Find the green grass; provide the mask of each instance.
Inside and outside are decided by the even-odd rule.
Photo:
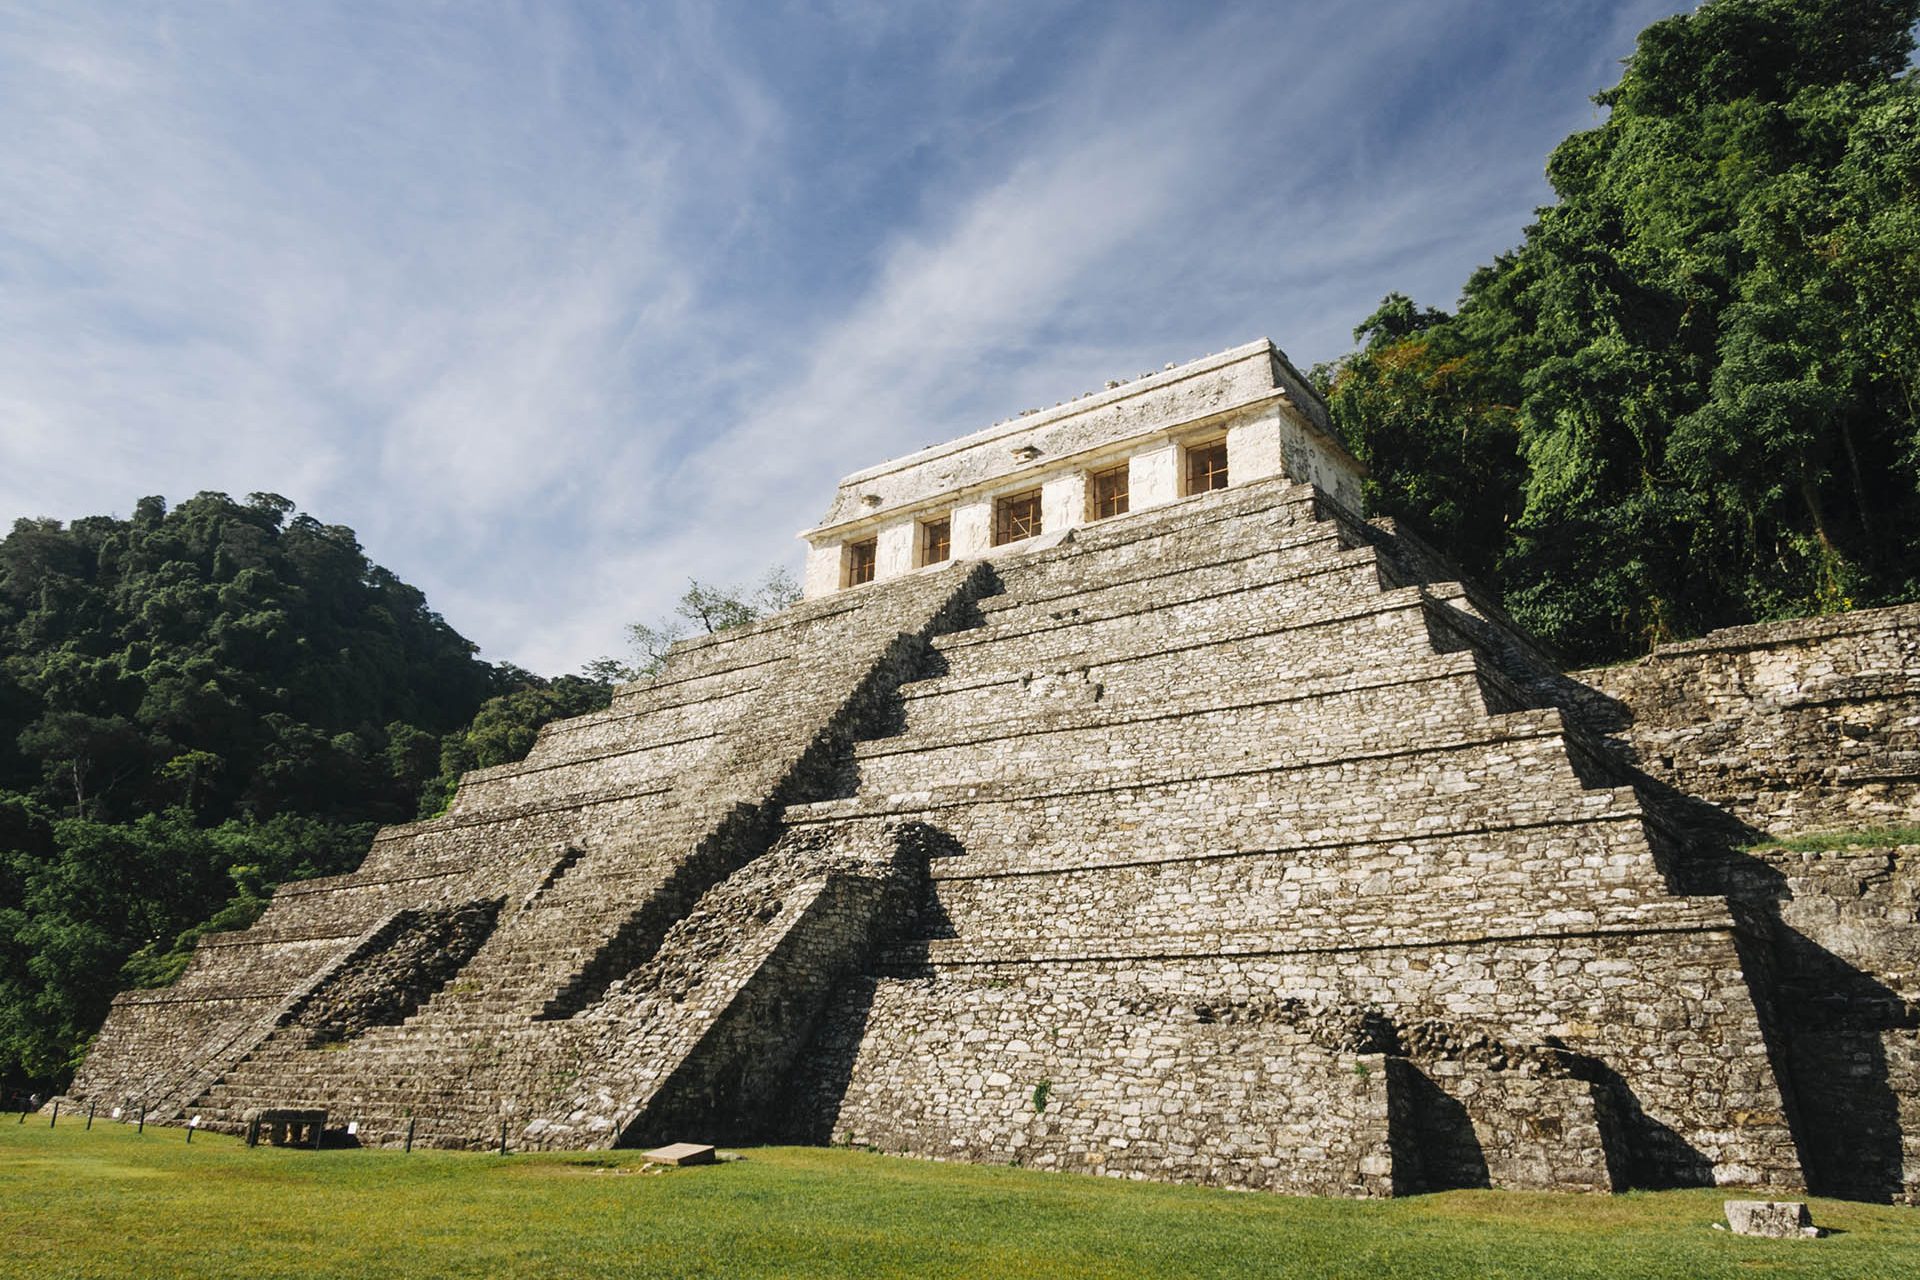
[[[1804,834],[1751,846],[1751,850],[1783,850],[1797,852],[1817,852],[1836,851],[1851,848],[1888,848],[1904,845],[1920,845],[1920,826],[1889,826]]]
[[[1018,1276],[1683,1277],[1920,1275],[1920,1211],[1819,1200],[1815,1220],[1841,1233],[1822,1241],[1745,1240],[1709,1229],[1726,1194],[1707,1190],[1595,1198],[1467,1191],[1387,1202],[1302,1199],[898,1159],[845,1150],[753,1148],[737,1163],[640,1175],[641,1158],[629,1152],[539,1156],[257,1149],[211,1134],[186,1144],[182,1130],[70,1124],[0,1121],[0,1275],[40,1277],[587,1276]]]

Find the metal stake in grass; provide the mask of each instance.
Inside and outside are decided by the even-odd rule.
[[[146,1109],[143,1105],[139,1111],[139,1116],[136,1133],[143,1134],[144,1130],[144,1121],[146,1113]]]
[[[499,1154],[504,1157],[508,1154],[507,1141],[507,1120],[503,1118],[500,1127]]]
[[[50,1117],[49,1128],[56,1126],[60,1105],[59,1100],[53,1101]]]
[[[410,1153],[414,1138],[416,1119],[409,1115],[409,1121],[404,1144],[404,1149],[403,1153]]]
[[[88,1132],[91,1129],[95,1114],[96,1102],[90,1101],[88,1109],[87,1119],[84,1127]]]

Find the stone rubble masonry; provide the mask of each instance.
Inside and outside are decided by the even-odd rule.
[[[1736,1234],[1776,1238],[1818,1237],[1822,1233],[1813,1225],[1805,1202],[1726,1201],[1724,1207],[1730,1229]]]
[[[1920,850],[1905,846],[1799,854],[1762,843],[1769,832],[1916,821],[1914,609],[1724,632],[1631,666],[1570,674],[1418,540],[1287,471],[1072,529],[1011,552],[823,594],[771,619],[677,646],[659,676],[621,690],[607,711],[547,726],[526,761],[468,774],[444,817],[384,830],[356,873],[283,887],[252,929],[206,939],[173,987],[120,995],[71,1093],[234,1132],[262,1108],[322,1108],[368,1143],[490,1148],[505,1124],[512,1149],[794,1140],[861,1144],[900,1154],[1301,1193],[1377,1196],[1465,1186],[1585,1190],[1712,1184],[1911,1200],[1920,1195]],[[1089,450],[1137,432],[1144,395],[1236,397],[1180,372],[848,481],[853,503],[873,481],[970,457],[991,472],[1008,442]],[[1218,359],[1273,390],[1276,367],[1265,346]]]
[[[1920,822],[1920,606],[1910,605],[1717,631],[1698,641],[1660,646],[1643,661],[1574,673],[1572,679],[1587,690],[1577,709],[1598,732],[1617,734],[1623,755],[1655,778],[1774,836]]]

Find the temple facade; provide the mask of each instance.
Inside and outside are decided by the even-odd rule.
[[[980,432],[854,473],[843,480],[824,519],[801,535],[809,545],[802,590],[807,599],[958,560],[1022,553],[1055,543],[1078,526],[1277,476],[1312,485],[1353,512],[1362,512],[1364,470],[1332,433],[1325,406],[1277,347],[1263,339],[1008,421]]]

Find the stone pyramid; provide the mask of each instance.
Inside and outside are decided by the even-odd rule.
[[[1327,432],[1323,409],[1278,351],[1261,341],[851,476],[810,540],[807,601],[770,619],[677,647],[658,677],[623,689],[607,711],[548,726],[525,762],[468,774],[444,817],[384,831],[354,874],[284,886],[252,929],[206,939],[172,988],[122,994],[73,1086],[74,1097],[237,1132],[263,1108],[321,1108],[365,1142],[522,1149],[698,1142],[856,1142],[892,1152],[1305,1193],[1380,1195],[1458,1186],[1582,1189],[1728,1183],[1912,1198],[1920,1187],[1920,1061],[1915,1032],[1915,851],[1884,850],[1874,888],[1833,862],[1782,871],[1737,851],[1758,810],[1725,760],[1787,721],[1712,665],[1795,652],[1845,685],[1876,778],[1793,775],[1790,751],[1737,777],[1779,782],[1819,813],[1911,818],[1920,786],[1915,616],[1702,649],[1674,668],[1720,692],[1719,735],[1686,721],[1701,689],[1626,690],[1568,674],[1428,548],[1360,510],[1359,469]],[[1781,884],[1832,907],[1783,922]],[[1817,946],[1822,920],[1868,944]],[[1631,698],[1664,706],[1637,738]],[[1826,732],[1818,716],[1780,731],[1795,742]]]

